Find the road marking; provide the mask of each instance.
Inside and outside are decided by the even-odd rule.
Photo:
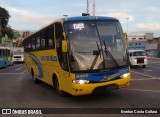
[[[139,74],[145,76],[152,78],[154,78],[154,76],[152,76],[141,73],[133,71],[130,71],[137,74]]]
[[[20,73],[27,73],[27,71],[25,70]]]
[[[153,78],[146,78],[134,79],[136,78],[132,79],[130,79],[134,81],[137,80],[160,80],[160,78],[155,78],[157,77]]]
[[[16,65],[6,68],[0,70],[1,71],[3,71],[7,69],[11,69],[12,68],[21,66],[22,65],[17,65],[15,66]]]
[[[148,64],[160,64],[160,62],[148,62]]]
[[[153,70],[147,69],[143,69],[143,71],[151,71]]]
[[[150,67],[148,68],[160,69],[160,68],[156,67]]]
[[[16,74],[14,75],[20,74],[18,75],[25,74],[29,74],[27,73],[0,73],[0,75],[10,75],[14,74],[12,75]]]
[[[160,91],[152,90],[148,90],[136,89],[127,89],[127,90],[140,91],[145,92],[149,92],[160,93]]]
[[[20,68],[15,69],[16,71],[21,70],[22,67],[18,67]]]

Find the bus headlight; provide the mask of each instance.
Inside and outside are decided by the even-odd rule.
[[[72,82],[76,84],[88,84],[89,82],[89,80],[73,80]]]
[[[121,74],[120,78],[127,78],[130,74],[131,73],[126,73],[122,75]]]
[[[134,59],[135,64],[137,61],[137,59]]]

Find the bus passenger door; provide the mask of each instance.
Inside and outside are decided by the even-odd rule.
[[[67,52],[63,52],[62,50],[62,46],[63,34],[63,29],[61,24],[59,23],[55,23],[55,27],[56,39],[56,43],[57,57],[58,57],[59,63],[61,67],[64,71],[68,71],[68,65],[67,56]]]
[[[56,46],[58,61],[60,66],[57,66],[56,70],[58,77],[57,75],[59,82],[60,88],[65,91],[68,91],[69,90],[71,85],[69,83],[69,75],[68,70],[69,72],[68,68],[69,69],[68,65],[67,52],[63,52],[62,49],[62,40],[64,39],[63,35],[63,31],[62,24],[58,23],[55,23],[55,27],[56,41]]]

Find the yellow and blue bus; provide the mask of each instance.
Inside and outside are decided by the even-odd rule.
[[[3,68],[9,66],[7,65],[11,65],[11,51],[10,47],[6,47],[2,46],[0,48],[0,68]]]
[[[58,19],[49,25],[45,27],[25,38],[23,42],[25,54],[25,63],[27,68],[29,72],[33,78],[35,83],[42,81],[54,87],[59,94],[63,96],[70,94],[75,96],[91,94],[103,90],[111,90],[128,87],[130,84],[130,72],[128,62],[126,43],[120,23],[117,19],[111,17],[107,17],[99,16],[101,17],[85,16],[81,16],[77,17],[67,17]]]

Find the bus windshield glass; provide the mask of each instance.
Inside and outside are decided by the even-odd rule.
[[[146,56],[146,53],[142,51],[138,51],[140,52],[133,52],[133,56]]]
[[[15,51],[14,54],[15,55],[23,55],[23,52],[19,51]]]
[[[121,26],[119,22],[117,21],[76,21],[74,22],[67,22],[65,25],[65,31],[66,31],[69,42],[69,57],[71,65],[71,69],[72,71],[101,70],[113,68],[120,67],[127,65],[127,62],[126,45]]]

